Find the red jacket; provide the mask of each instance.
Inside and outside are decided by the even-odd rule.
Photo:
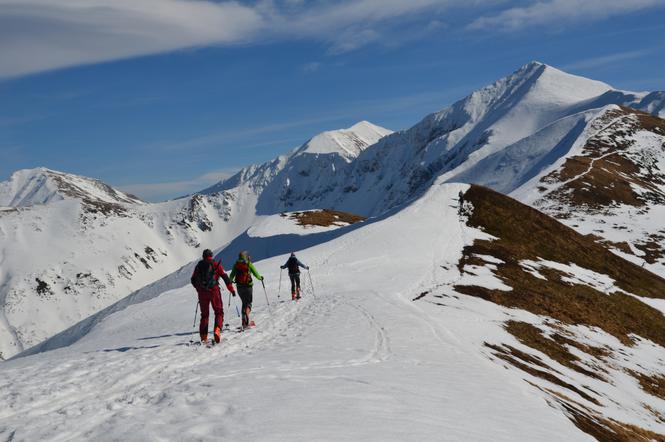
[[[236,294],[231,281],[224,270],[221,261],[219,262],[214,261],[212,257],[210,257],[200,261],[196,266],[190,279],[191,284],[195,287],[197,291],[210,291],[219,290],[217,282],[221,276],[227,288],[231,293]],[[212,262],[214,273],[213,278],[216,284],[210,289],[201,286],[201,272],[205,271],[204,263],[209,263]]]

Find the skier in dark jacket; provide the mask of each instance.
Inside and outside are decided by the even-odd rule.
[[[237,290],[242,302],[242,328],[245,329],[254,325],[254,322],[249,319],[252,307],[253,295],[253,287],[252,274],[258,279],[262,281],[263,277],[258,272],[252,263],[247,251],[243,251],[239,255],[238,259],[234,265],[230,275],[230,280],[236,283]]]
[[[220,289],[218,280],[221,276],[227,288],[235,297],[235,291],[230,279],[223,269],[221,261],[217,263],[213,258],[212,250],[206,249],[203,253],[201,261],[197,264],[191,277],[191,283],[197,290],[201,313],[200,328],[199,327],[200,338],[202,343],[208,343],[209,307],[211,303],[215,314],[214,327],[214,339],[215,343],[219,343],[221,339],[221,332],[224,315]]]
[[[300,267],[304,268],[308,270],[310,268],[304,264],[297,259],[295,253],[291,253],[289,258],[284,265],[280,266],[281,270],[282,269],[288,268],[291,285],[292,300],[301,299],[300,274]]]

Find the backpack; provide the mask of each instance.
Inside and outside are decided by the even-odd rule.
[[[290,257],[287,263],[289,274],[295,274],[300,273],[298,262],[298,259],[294,257]]]
[[[193,285],[198,288],[209,290],[218,285],[217,277],[215,277],[216,273],[216,266],[214,265],[214,261],[201,261],[197,264],[196,275],[196,281],[192,281]]]
[[[242,285],[250,285],[252,280],[251,279],[249,268],[249,264],[244,261],[237,261],[235,265],[236,272],[235,279],[235,283]]]

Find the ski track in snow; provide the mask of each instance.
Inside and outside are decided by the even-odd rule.
[[[191,313],[195,298],[191,287],[176,289],[107,316],[76,343],[68,347],[3,363],[0,385],[0,439],[129,441],[174,440],[491,440],[590,440],[558,410],[550,407],[542,396],[522,381],[522,376],[491,361],[479,350],[488,334],[501,330],[501,312],[483,301],[464,298],[458,306],[411,301],[414,295],[425,290],[449,291],[458,270],[441,270],[442,265],[458,260],[463,235],[418,236],[409,212],[433,226],[459,224],[456,207],[450,206],[461,186],[451,186],[443,198],[436,192],[392,217],[303,252],[303,258],[315,271],[316,294],[303,274],[304,299],[294,303],[287,297],[274,298],[279,272],[282,256],[257,262],[258,271],[264,270],[271,303],[268,309],[261,285],[255,286],[254,296],[256,328],[242,333],[224,332],[222,344],[211,349],[187,344],[193,338]],[[399,225],[405,235],[392,239],[398,259],[376,257],[376,246]],[[231,325],[239,322],[233,305],[225,318]],[[420,252],[426,243],[433,247],[430,255]]]

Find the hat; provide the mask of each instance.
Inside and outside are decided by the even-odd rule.
[[[205,249],[202,254],[202,257],[205,258],[211,257],[213,256],[213,252],[209,249]]]

